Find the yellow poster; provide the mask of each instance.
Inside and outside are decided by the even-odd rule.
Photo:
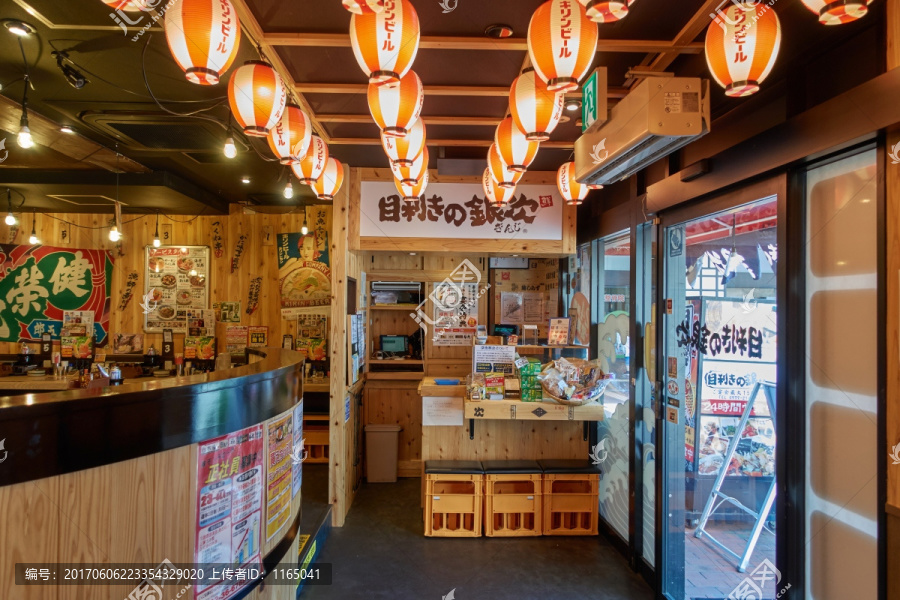
[[[275,535],[288,521],[291,514],[291,463],[292,459],[291,450],[293,423],[291,410],[281,416],[269,421],[267,427],[268,446],[266,512],[266,540],[271,540]]]

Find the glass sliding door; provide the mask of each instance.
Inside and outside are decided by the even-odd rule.
[[[664,595],[675,600],[776,597],[775,554],[775,419],[777,351],[776,303],[777,237],[778,198],[773,197],[679,223],[664,223],[661,253],[663,267],[662,348],[659,359],[663,491],[662,555]]]

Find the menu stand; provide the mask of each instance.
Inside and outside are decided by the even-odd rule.
[[[776,479],[773,477],[762,508],[759,512],[752,510],[736,499],[721,492],[721,487],[725,479],[727,471],[757,399],[760,389],[764,392],[772,421],[775,426],[775,384],[770,382],[757,382],[751,390],[750,397],[742,414],[735,433],[730,440],[724,459],[703,511],[699,524],[694,534],[696,538],[701,538],[705,535],[711,542],[738,559],[737,571],[744,573],[774,502],[776,490]],[[727,502],[732,504],[756,519],[749,539],[742,555],[737,554],[704,529],[712,513]]]

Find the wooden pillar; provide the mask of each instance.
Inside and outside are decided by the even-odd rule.
[[[892,164],[890,157],[886,157],[885,164],[886,268],[887,290],[886,307],[886,392],[887,452],[900,443],[900,365],[900,301],[900,165]],[[900,467],[888,461],[887,506],[887,598],[900,598],[900,571],[896,567],[900,562]],[[900,0],[887,0],[887,57],[886,64],[888,70],[900,68]],[[886,143],[889,151],[900,143],[900,123],[888,128]]]

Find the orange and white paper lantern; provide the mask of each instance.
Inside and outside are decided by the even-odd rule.
[[[332,200],[342,186],[344,176],[342,163],[329,155],[326,165],[322,173],[316,181],[311,186],[316,193],[319,200]]]
[[[401,166],[410,166],[417,157],[422,154],[425,147],[426,139],[426,132],[423,118],[419,118],[410,127],[406,136],[401,138],[386,135],[382,132],[381,137],[382,145],[386,154],[392,163]]]
[[[493,177],[497,182],[500,187],[509,188],[515,187],[525,172],[514,172],[508,169],[507,165],[503,160],[497,148],[496,144],[492,144],[489,149],[487,158],[488,160],[488,167]]]
[[[776,60],[781,40],[781,26],[775,11],[764,3],[748,4],[731,4],[717,15],[708,28],[705,43],[705,53],[710,72],[718,84],[725,88],[725,95],[733,97],[743,97],[758,92],[760,83],[770,74]]]
[[[623,19],[628,15],[629,7],[633,4],[635,0],[579,0],[584,7],[587,15],[590,19],[597,23],[611,23]]]
[[[549,91],[545,85],[535,74],[534,70],[529,70],[515,79],[511,87],[510,96],[510,111],[515,124],[529,141],[546,141],[559,122],[563,114],[565,100],[564,94]]]
[[[537,8],[531,19],[527,35],[527,44],[532,63],[540,78],[547,83],[548,90],[563,92],[577,90],[580,81],[587,73],[595,57],[598,38],[598,27],[588,16],[580,3],[569,0],[549,0]]]
[[[356,59],[371,83],[389,85],[395,85],[411,67],[417,53],[420,39],[420,28],[418,16],[409,0],[384,0],[384,10],[378,13],[354,14],[351,18],[350,31],[351,43]]]
[[[494,206],[506,206],[515,194],[515,186],[511,187],[500,187],[492,175],[489,168],[484,170],[482,181],[483,188],[487,200]]]
[[[391,87],[369,83],[367,96],[369,108],[374,120],[385,135],[393,137],[405,137],[413,123],[418,120],[423,106],[424,96],[424,90],[421,80],[414,71],[410,71],[401,78],[398,85]]]
[[[824,25],[837,25],[852,22],[866,15],[868,11],[868,6],[873,0],[802,0],[803,4],[813,12],[818,15],[820,23]]]
[[[298,162],[292,164],[291,168],[293,172],[302,183],[312,186],[322,174],[328,161],[329,155],[328,147],[322,138],[316,135],[312,135],[309,149],[305,157]]]
[[[310,120],[300,107],[293,104],[288,104],[285,109],[280,120],[269,132],[267,138],[270,148],[281,164],[292,164],[300,161],[305,157],[309,149],[312,133]]]
[[[101,0],[108,6],[114,10],[120,10],[124,12],[147,12],[152,9],[160,8],[165,4],[165,0]]]
[[[267,135],[282,117],[286,104],[286,90],[282,79],[270,65],[262,61],[249,61],[234,71],[229,81],[228,93],[230,106],[234,117],[246,135],[262,137]]]
[[[429,178],[428,170],[426,170],[420,179],[412,184],[404,183],[396,179],[394,181],[396,187],[404,201],[411,202],[419,201],[424,194],[428,184]]]
[[[224,72],[228,70],[237,55],[240,39],[240,23],[234,8],[229,0],[174,0],[173,4],[166,9],[164,21],[166,38],[173,57],[185,73],[187,80],[193,83],[203,85],[216,85]]]
[[[415,159],[411,165],[407,166],[402,166],[395,163],[391,163],[391,168],[395,178],[403,183],[412,184],[420,180],[424,173],[428,169],[429,155],[427,146],[420,155]]]
[[[343,7],[352,13],[361,15],[364,14],[373,14],[382,12],[384,9],[384,0],[342,0]]]
[[[588,186],[578,183],[575,179],[575,162],[567,162],[558,169],[557,182],[558,189],[561,195],[568,205],[580,205],[586,197],[589,190]]]
[[[511,172],[524,172],[534,159],[540,146],[539,142],[529,141],[521,130],[515,124],[512,117],[506,117],[498,126],[495,132],[494,142],[504,163]]]

